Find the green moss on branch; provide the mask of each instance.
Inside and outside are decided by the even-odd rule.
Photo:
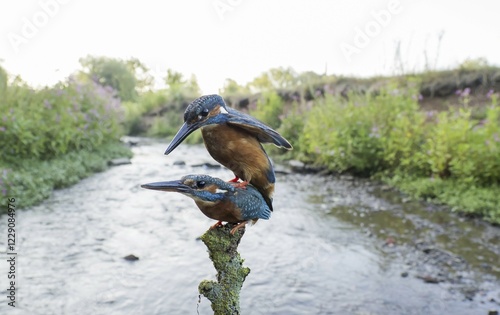
[[[234,236],[229,233],[234,224],[226,224],[225,226],[214,229],[209,229],[201,238],[208,248],[209,256],[212,261],[217,272],[217,281],[203,280],[199,285],[199,293],[203,295],[211,301],[211,305],[215,315],[230,314],[240,314],[239,299],[239,294],[246,276],[250,273],[250,269],[242,266],[244,260],[240,256],[237,250],[239,243],[245,232],[245,228],[239,230]]]

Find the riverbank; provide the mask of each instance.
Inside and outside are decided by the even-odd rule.
[[[76,75],[68,77],[64,82],[60,82],[50,87],[32,88],[18,77],[7,75],[0,66],[0,111],[2,115],[0,122],[0,195],[4,198],[16,198],[17,207],[23,208],[34,204],[48,197],[52,190],[74,184],[93,173],[104,170],[110,158],[125,156],[130,157],[131,152],[118,142],[123,133],[123,110],[121,102],[113,88],[99,84],[97,80]],[[7,207],[2,207],[2,211],[7,211]]]
[[[460,104],[443,111],[423,110],[420,106],[418,92],[410,87],[403,88],[397,85],[381,88],[377,93],[338,95],[328,95],[308,105],[298,104],[288,112],[282,101],[271,94],[251,113],[275,128],[294,145],[294,150],[283,155],[282,159],[296,159],[333,173],[348,174],[380,180],[406,193],[409,197],[449,205],[453,210],[482,218],[496,224],[500,223],[500,158],[500,108],[497,94],[492,89],[489,93],[489,104],[483,106],[481,117],[476,117],[480,111],[476,108],[474,117],[472,107],[468,106],[470,99],[470,90],[460,90]]]
[[[107,169],[113,159],[120,158],[132,158],[132,152],[126,144],[119,142],[111,142],[99,146],[90,150],[81,150],[73,151],[49,160],[27,159],[21,159],[17,161],[8,163],[2,165],[3,170],[0,174],[0,181],[2,184],[2,195],[6,198],[15,198],[17,203],[17,207],[24,208],[34,205],[49,197],[52,193],[54,189],[58,189],[75,184],[84,178],[88,177],[97,172],[101,172]],[[5,206],[0,213],[5,213],[7,209]]]
[[[448,205],[455,211],[482,218],[496,224],[500,223],[500,159],[500,108],[496,96],[492,94],[491,104],[484,110],[485,115],[482,119],[473,118],[471,108],[452,108],[440,113],[435,111],[425,112],[420,109],[411,91],[385,91],[377,96],[353,96],[348,100],[341,98],[326,99],[307,112],[305,118],[290,116],[283,121],[278,130],[296,145],[296,151],[291,153],[292,157],[325,168],[334,173],[349,173],[381,180],[405,193],[410,197]]]

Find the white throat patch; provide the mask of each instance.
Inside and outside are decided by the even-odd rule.
[[[220,113],[224,114],[228,114],[228,111],[222,106],[220,106]]]

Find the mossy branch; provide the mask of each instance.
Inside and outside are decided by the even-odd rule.
[[[239,294],[246,276],[250,273],[250,269],[242,266],[244,260],[240,256],[236,250],[245,231],[244,227],[240,229],[232,236],[230,231],[235,225],[229,223],[224,226],[213,229],[209,229],[206,233],[202,235],[201,239],[208,248],[209,256],[212,261],[217,272],[217,281],[204,280],[198,285],[199,293],[203,295],[211,301],[211,306],[215,315],[240,314],[239,299]]]

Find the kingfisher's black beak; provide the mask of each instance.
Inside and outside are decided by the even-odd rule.
[[[173,181],[155,182],[141,185],[142,189],[143,188],[154,190],[164,191],[171,192],[188,193],[192,191],[192,188],[186,185],[180,180],[175,180]]]
[[[190,124],[184,123],[178,131],[174,137],[166,150],[164,154],[167,155],[173,151],[185,138],[202,126],[203,125],[197,122],[196,123]]]

